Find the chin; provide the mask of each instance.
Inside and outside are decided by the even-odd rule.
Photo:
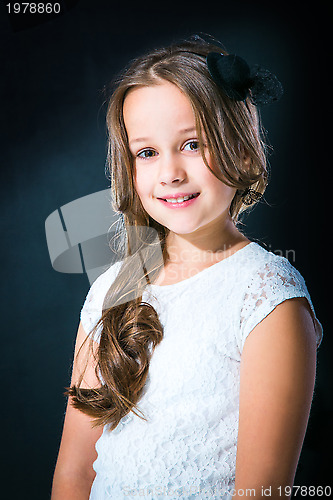
[[[193,226],[187,226],[183,224],[178,226],[176,225],[169,225],[167,226],[170,232],[180,235],[188,235],[194,233],[198,228]]]
[[[194,220],[193,215],[189,216],[185,216],[185,214],[176,214],[177,210],[174,210],[175,213],[170,215],[169,217],[162,216],[161,214],[153,214],[152,210],[149,215],[158,223],[166,228],[171,232],[176,234],[183,235],[191,234],[198,230],[207,224],[206,219],[196,217],[196,220]]]

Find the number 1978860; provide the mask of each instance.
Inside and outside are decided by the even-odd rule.
[[[10,3],[6,4],[7,9],[9,14],[13,13],[16,14],[59,14],[61,9],[60,3],[50,3],[52,2],[44,3],[40,2],[36,3],[24,2],[18,3],[20,2]]]

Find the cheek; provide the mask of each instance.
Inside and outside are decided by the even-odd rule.
[[[220,198],[223,199],[225,208],[226,207],[230,206],[236,192],[236,188],[233,188],[223,184],[221,188],[220,186]]]
[[[203,163],[200,170],[201,177],[202,181],[205,185],[209,186],[210,190],[218,194],[226,196],[231,195],[237,189],[227,186],[223,181],[224,177],[223,176],[219,169],[215,166],[213,161],[212,161],[211,157],[208,153],[205,155],[208,164],[210,168],[209,168]],[[215,176],[213,172],[217,173]]]
[[[202,170],[201,174],[201,178],[204,185],[208,187],[210,191],[215,193],[218,194],[226,194],[230,188],[220,180],[206,167]]]
[[[134,174],[134,186],[137,193],[140,196],[140,198],[145,184],[142,177],[142,175],[135,167]]]
[[[236,188],[228,186],[224,183],[211,174],[212,175],[207,177],[207,182],[209,185],[212,193],[214,193],[214,198],[217,198],[218,201],[219,199],[224,206],[230,204],[236,192]]]
[[[151,190],[152,186],[151,177],[141,170],[142,171],[135,171],[134,179],[134,183],[135,189],[139,197],[143,203],[146,197],[151,194]]]

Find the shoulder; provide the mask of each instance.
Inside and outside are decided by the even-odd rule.
[[[104,299],[110,287],[114,281],[118,273],[121,266],[122,261],[118,261],[114,263],[94,280],[90,287],[81,310],[80,315],[82,325],[86,333],[89,334],[96,325],[102,314]]]
[[[306,287],[305,280],[299,271],[291,264],[287,258],[275,254],[256,243],[252,242],[247,253],[243,257],[241,269],[243,280],[242,280],[244,289],[252,290],[265,288],[265,285],[269,285],[273,288],[275,292],[282,292],[289,288],[296,287],[305,291]]]
[[[118,261],[112,264],[93,281],[86,297],[86,302],[92,302],[92,300],[103,300],[107,291],[115,279],[119,271],[121,265],[121,261]]]
[[[276,254],[266,249],[256,242],[250,242],[252,243],[244,248],[247,250],[242,257],[242,270],[246,272],[246,276],[253,275],[259,272],[264,273],[273,270],[277,271],[278,269],[283,270],[292,274],[296,274],[298,278],[303,279],[299,272],[290,262],[287,258]]]
[[[252,244],[243,259],[241,284],[240,291],[241,295],[240,300],[240,316],[239,345],[242,350],[246,338],[253,329],[257,325],[280,304],[289,299],[298,298],[304,298],[307,303],[313,319],[318,346],[322,337],[322,327],[316,316],[313,304],[304,279],[300,272],[284,257],[272,253],[257,244]]]

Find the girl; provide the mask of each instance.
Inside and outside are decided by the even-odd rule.
[[[152,52],[134,61],[121,76],[110,100],[107,116],[109,135],[109,159],[114,207],[121,215],[123,255],[93,283],[82,309],[76,344],[73,372],[61,444],[53,482],[52,500],[80,499],[101,500],[141,496],[145,498],[238,498],[246,496],[286,498],[292,484],[307,425],[315,381],[316,350],[323,332],[302,276],[284,257],[274,255],[246,237],[239,229],[239,215],[263,194],[268,178],[264,144],[256,106],[277,99],[281,93],[281,84],[268,71],[249,67],[241,58],[228,55],[218,46],[195,37],[188,41]]]

